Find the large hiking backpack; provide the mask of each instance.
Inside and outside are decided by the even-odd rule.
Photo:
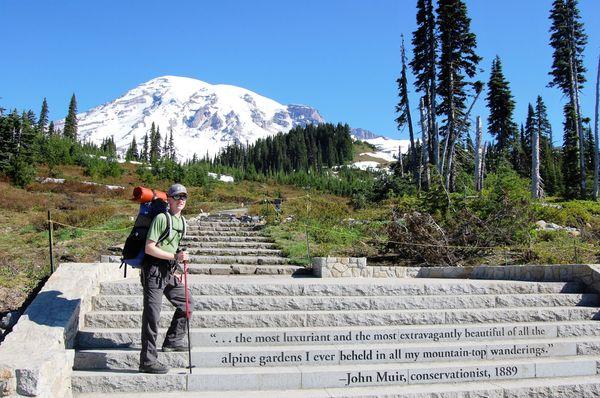
[[[162,213],[166,214],[167,225],[166,229],[162,232],[158,239],[157,246],[166,239],[170,237],[173,229],[172,217],[167,208],[167,203],[160,199],[153,199],[155,200],[140,204],[139,212],[132,229],[126,241],[122,252],[121,263],[121,267],[124,267],[124,277],[127,277],[127,266],[134,268],[141,268],[145,255],[145,245],[148,232],[153,219],[158,215]],[[183,223],[182,237],[186,237],[186,219],[181,215]]]

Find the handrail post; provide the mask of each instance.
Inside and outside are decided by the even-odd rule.
[[[54,271],[53,250],[53,225],[51,217],[51,213],[49,209],[47,212],[48,222],[48,227],[49,231],[48,235],[49,239],[49,245],[50,265],[50,274],[52,275]]]

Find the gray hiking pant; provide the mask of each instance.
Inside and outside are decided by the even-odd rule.
[[[179,281],[169,270],[168,262],[150,261],[144,263],[141,269],[141,280],[143,288],[143,310],[142,319],[140,365],[151,365],[157,361],[157,350],[156,343],[158,332],[163,294],[176,308],[162,345],[178,346],[188,344],[184,341],[186,330],[185,293],[183,281]],[[192,298],[189,294],[190,306],[190,312],[192,307]]]

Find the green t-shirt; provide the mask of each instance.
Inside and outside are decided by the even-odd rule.
[[[162,241],[158,246],[161,249],[172,254],[176,252],[183,235],[183,220],[181,216],[179,217],[172,216],[172,228],[171,235]],[[147,241],[152,241],[156,242],[159,240],[160,236],[167,228],[167,219],[165,214],[161,213],[154,218],[151,224],[147,237]]]

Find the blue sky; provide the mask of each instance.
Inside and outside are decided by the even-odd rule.
[[[415,26],[415,0],[305,0],[301,2],[274,0],[234,1],[172,1],[135,0],[77,1],[0,0],[0,33],[3,54],[0,66],[0,107],[39,110],[43,97],[47,97],[51,119],[64,118],[71,93],[76,93],[80,112],[114,99],[140,83],[162,75],[188,76],[212,83],[239,85],[284,104],[295,103],[311,105],[318,109],[328,122],[343,122],[394,138],[408,138],[408,130],[399,132],[394,124],[397,89],[395,81],[400,71],[400,35],[404,33],[408,46]],[[533,102],[539,93],[548,105],[557,144],[562,142],[562,104],[565,100],[557,89],[546,88],[552,53],[548,45],[549,11],[552,0],[467,0],[472,30],[477,35],[479,55],[483,57],[479,79],[487,82],[492,59],[496,54],[500,56],[517,102],[516,122],[524,122],[528,102]],[[594,108],[595,75],[600,46],[600,0],[579,0],[589,42],[586,51],[587,83],[581,97],[584,115],[591,116]],[[487,117],[482,97],[474,114]],[[413,94],[412,107],[416,116],[417,96]]]

